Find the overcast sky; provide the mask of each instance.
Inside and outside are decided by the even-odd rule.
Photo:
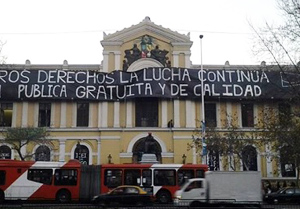
[[[205,35],[202,42],[203,64],[223,64],[228,60],[232,65],[241,64],[261,64],[262,59],[252,55],[253,32],[249,25],[249,21],[256,27],[264,26],[265,22],[273,23],[280,20],[280,12],[277,8],[277,0],[187,0],[183,1],[159,0],[144,1],[134,0],[85,0],[80,1],[76,0],[0,0],[1,11],[0,16],[1,23],[0,28],[0,41],[6,42],[1,54],[7,57],[6,64],[24,64],[27,59],[33,64],[62,64],[65,59],[70,64],[100,64],[103,59],[101,41],[103,37],[103,32],[110,34],[139,23],[147,16],[156,24],[183,34],[189,33],[193,42],[191,59],[193,64],[201,64],[199,34]]]

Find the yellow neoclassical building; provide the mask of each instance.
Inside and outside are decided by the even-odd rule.
[[[47,127],[51,144],[43,145],[29,144],[22,149],[23,153],[34,153],[32,160],[66,161],[76,158],[87,164],[122,163],[141,163],[144,153],[155,154],[156,161],[160,163],[202,163],[201,155],[194,149],[189,149],[187,144],[192,142],[192,137],[201,125],[202,109],[200,79],[201,66],[191,64],[191,41],[189,36],[155,24],[147,17],[139,23],[111,34],[105,34],[101,43],[103,47],[103,62],[95,65],[73,65],[65,61],[60,65],[33,65],[28,59],[25,64],[9,65],[0,65],[1,117],[1,127]],[[228,115],[237,115],[236,123],[241,130],[251,132],[261,113],[267,107],[280,105],[281,99],[280,95],[274,96],[268,85],[273,78],[269,71],[264,72],[267,67],[263,61],[261,65],[241,66],[233,66],[227,62],[223,65],[204,65],[206,80],[209,84],[205,85],[205,113],[207,125],[221,130]],[[250,144],[244,148],[257,155],[251,162],[251,169],[261,171],[263,179],[294,179],[296,170],[291,163],[290,170],[284,170],[283,162],[269,160],[270,151],[265,147],[258,147]],[[19,158],[0,134],[1,143],[0,150],[2,158]],[[224,160],[224,156],[218,156],[207,162],[212,169],[225,170],[229,169]],[[281,154],[277,152],[273,155]]]

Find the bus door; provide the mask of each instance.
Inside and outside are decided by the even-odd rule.
[[[153,188],[152,184],[153,186],[152,179],[152,171],[149,169],[143,169],[142,172],[142,177],[141,175],[142,179],[141,177],[142,181],[141,184],[142,188],[150,194],[153,195]]]

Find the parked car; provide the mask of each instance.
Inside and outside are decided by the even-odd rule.
[[[122,206],[127,205],[125,206],[132,205],[137,206],[152,205],[154,201],[153,196],[149,194],[141,188],[137,186],[125,185],[116,188],[105,194],[101,194],[94,197],[92,200],[93,203],[103,207],[108,206]]]
[[[291,187],[287,187],[282,189],[281,189],[276,192],[269,193],[264,195],[264,201],[270,204],[287,203],[299,203],[300,205],[300,190],[299,188]]]

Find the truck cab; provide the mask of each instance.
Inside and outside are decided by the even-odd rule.
[[[195,178],[193,179],[189,179],[179,190],[175,192],[174,203],[181,206],[184,205],[188,205],[195,200],[199,201],[203,201],[203,202],[207,201],[207,181],[203,178]]]

